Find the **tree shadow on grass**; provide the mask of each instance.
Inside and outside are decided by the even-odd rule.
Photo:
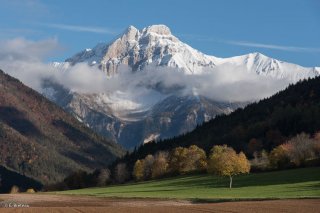
[[[279,171],[252,174],[248,175],[241,175],[233,177],[233,187],[235,188],[239,187],[258,186],[278,185],[283,184],[292,184],[310,181],[320,181],[320,167],[314,167],[312,168],[293,169],[289,170]],[[221,177],[206,175],[196,175],[198,176],[193,176],[178,178],[174,180],[170,181],[166,181],[155,185],[155,187],[160,187],[165,186],[169,187],[172,186],[179,187],[183,187],[187,186],[191,188],[194,187],[219,188],[223,188],[228,187],[229,179],[228,177]]]
[[[311,183],[306,185],[300,186],[289,186],[287,187],[288,191],[310,191],[320,190],[320,182],[316,182],[318,183]],[[319,191],[318,195],[320,198],[320,191]]]

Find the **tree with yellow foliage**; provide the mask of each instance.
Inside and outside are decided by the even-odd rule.
[[[150,154],[146,156],[143,161],[144,173],[144,179],[150,179],[152,176],[152,172],[154,160],[154,156]]]
[[[169,165],[170,171],[174,173],[183,174],[184,174],[196,171],[201,171],[206,170],[207,165],[206,154],[204,150],[195,145],[192,145],[188,148],[178,147],[172,150],[170,154]]]
[[[205,171],[207,167],[207,158],[206,154],[204,150],[195,145],[191,145],[188,149],[189,170],[190,171]]]
[[[133,175],[136,181],[140,181],[144,179],[144,161],[142,160],[137,160],[134,166]]]
[[[243,152],[240,152],[238,155],[231,147],[227,147],[226,145],[221,146],[217,145],[218,146],[214,146],[211,150],[211,153],[209,157],[207,169],[209,173],[213,173],[220,176],[227,176],[230,178],[230,182],[229,187],[232,188],[233,175],[234,176],[244,173],[249,173],[250,169],[250,164],[248,160]]]
[[[187,172],[186,167],[186,163],[188,158],[187,154],[188,154],[188,148],[178,147],[172,150],[171,151],[169,159],[169,168],[172,173],[183,174],[184,174]]]
[[[291,145],[287,145],[283,144],[276,147],[271,151],[269,156],[271,169],[272,168],[278,169],[281,168],[285,168],[290,166],[289,151],[291,149]]]
[[[160,151],[155,155],[153,164],[152,173],[152,178],[158,178],[163,176],[167,173],[168,167],[168,152],[162,151]]]

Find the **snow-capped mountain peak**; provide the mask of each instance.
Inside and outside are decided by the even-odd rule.
[[[65,61],[73,65],[80,62],[85,62],[90,65],[97,66],[108,75],[114,75],[118,70],[119,65],[123,64],[131,67],[133,71],[141,70],[147,67],[148,65],[178,68],[186,74],[200,74],[209,71],[218,66],[225,64],[229,64],[240,67],[244,67],[249,72],[253,72],[259,75],[267,75],[278,79],[287,78],[292,81],[296,81],[303,78],[315,76],[319,74],[319,68],[306,68],[301,66],[280,61],[269,57],[257,52],[244,55],[227,58],[219,58],[207,55],[197,50],[182,42],[172,34],[170,28],[164,25],[152,25],[139,30],[133,26],[129,26],[126,30],[110,43],[101,43],[90,49],[86,49]]]
[[[264,90],[276,91],[284,86],[302,79],[319,75],[320,67],[308,68],[274,59],[257,52],[228,58],[219,58],[205,54],[184,43],[174,36],[169,28],[164,25],[153,25],[140,30],[133,26],[129,26],[119,36],[109,43],[100,43],[90,49],[85,49],[71,58],[67,59],[65,63],[52,63],[58,70],[67,71],[75,64],[82,62],[87,63],[91,66],[97,66],[108,75],[113,75],[119,71],[118,66],[124,64],[131,68],[135,73],[125,80],[130,85],[122,84],[116,89],[95,94],[73,91],[49,82],[44,91],[46,96],[64,108],[68,110],[87,125],[104,136],[110,137],[128,147],[133,147],[139,143],[146,142],[158,138],[169,138],[190,131],[197,125],[214,117],[219,114],[229,113],[235,109],[244,105],[255,97],[261,97],[270,93],[264,93]],[[171,79],[182,78],[181,82],[177,81],[170,82],[170,76],[164,75],[163,79],[153,68],[156,66],[178,68],[179,74],[175,73]],[[233,88],[237,88],[236,95],[243,94],[245,100],[229,99],[228,95],[232,97]],[[155,81],[142,86],[141,79],[148,83],[153,77],[153,72],[157,73]],[[258,88],[257,92],[250,93],[254,88]],[[149,73],[139,73],[140,70],[144,70]],[[185,87],[182,92],[176,91]],[[257,76],[254,74],[267,76],[269,77]],[[112,78],[106,78],[110,83]],[[177,69],[170,69],[173,73]],[[250,82],[254,82],[252,88]],[[220,97],[220,93],[226,97]],[[213,97],[211,93],[216,93]],[[244,84],[238,81],[244,81]]]
[[[165,25],[152,25],[142,29],[142,32],[143,34],[154,33],[161,35],[171,35],[171,30]]]
[[[182,42],[172,34],[170,29],[164,25],[153,25],[139,30],[133,26],[129,26],[120,36],[108,44],[99,44],[91,50],[85,50],[66,60],[72,64],[75,64],[81,62],[86,62],[91,65],[99,65],[101,69],[109,75],[114,74],[120,64],[124,64],[130,66],[134,71],[142,69],[151,64],[158,66],[165,66],[179,68],[189,74],[197,74],[202,72],[203,68],[208,67],[213,67],[217,58],[212,56],[208,56],[194,49],[188,45]]]

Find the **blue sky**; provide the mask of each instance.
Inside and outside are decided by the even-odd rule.
[[[36,41],[53,38],[57,39],[63,48],[46,60],[62,60],[85,48],[92,47],[99,42],[108,42],[117,36],[129,25],[133,25],[139,28],[154,24],[164,24],[169,26],[174,35],[191,46],[205,53],[219,57],[227,57],[255,52],[259,52],[274,58],[306,66],[320,66],[320,0],[267,0],[263,1],[253,0],[223,0],[219,1],[211,0],[159,0],[155,1],[137,0],[63,0],[0,0],[0,40],[6,40],[18,37]]]

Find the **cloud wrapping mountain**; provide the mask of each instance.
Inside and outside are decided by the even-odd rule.
[[[41,60],[56,51],[61,47],[56,39],[49,39],[36,42],[23,39],[15,39],[1,42],[3,47],[0,51],[0,66],[12,75],[38,91],[42,91],[42,83],[44,79],[52,79],[70,90],[82,93],[111,93],[116,91],[131,92],[139,96],[146,94],[148,90],[153,89],[157,85],[162,85],[162,87],[169,89],[176,89],[174,92],[186,95],[191,94],[196,94],[205,96],[220,101],[250,101],[263,98],[271,95],[288,85],[289,80],[276,80],[268,76],[263,76],[247,72],[245,67],[239,66],[236,67],[231,64],[225,64],[219,67],[209,69],[202,75],[185,75],[179,68],[161,67],[151,66],[140,72],[133,73],[130,67],[123,65],[119,68],[119,75],[109,78],[95,66],[90,66],[86,63],[79,63],[73,66],[68,66],[68,68],[62,72],[58,68],[46,63]]]
[[[239,107],[243,107],[247,103],[270,96],[288,85],[302,79],[319,75],[319,68],[307,68],[273,59],[259,53],[251,53],[246,55],[227,58],[221,58],[206,55],[194,49],[171,34],[170,29],[163,25],[153,25],[140,30],[132,26],[128,27],[124,33],[110,43],[100,43],[93,48],[84,50],[63,62],[45,63],[42,59],[49,54],[61,48],[56,39],[50,39],[36,42],[23,39],[19,39],[1,42],[4,47],[0,51],[0,67],[41,93],[68,111],[85,124],[104,136],[111,138],[129,148],[153,139],[173,137],[191,130],[197,125],[212,118],[221,113],[229,113]]]

